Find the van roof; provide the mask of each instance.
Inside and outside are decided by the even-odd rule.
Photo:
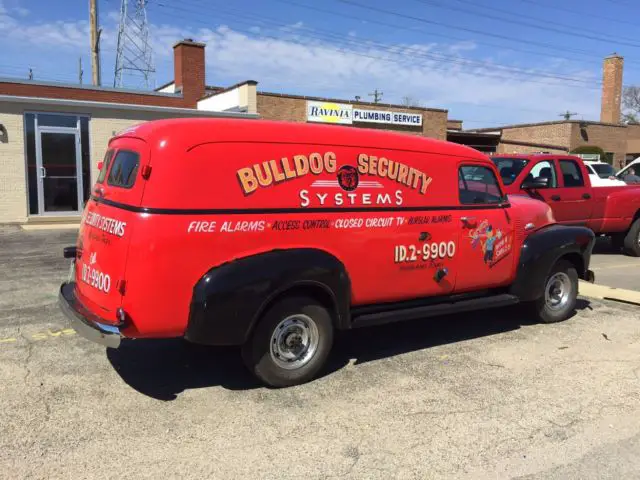
[[[359,128],[337,125],[302,123],[266,120],[218,118],[178,118],[174,119],[155,120],[139,124],[118,133],[111,141],[121,137],[131,136],[144,139],[151,145],[157,145],[161,140],[171,137],[173,142],[178,141],[187,150],[201,144],[225,141],[229,142],[252,141],[272,142],[277,138],[279,142],[341,145],[350,146],[364,146],[376,148],[390,148],[400,150],[431,152],[460,157],[486,159],[485,155],[475,149],[462,145],[417,135],[379,130],[368,128]]]

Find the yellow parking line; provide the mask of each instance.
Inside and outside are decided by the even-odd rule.
[[[15,342],[18,340],[15,338],[12,337],[8,338],[0,339],[0,343],[10,343]]]

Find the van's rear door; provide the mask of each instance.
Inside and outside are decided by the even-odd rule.
[[[121,137],[112,141],[106,154],[101,171],[92,191],[92,195],[85,208],[78,238],[78,254],[75,270],[76,292],[80,301],[97,315],[109,322],[115,324],[120,323],[116,313],[122,302],[122,296],[126,288],[125,275],[130,243],[135,225],[134,219],[141,214],[137,211],[141,204],[145,183],[142,173],[149,167],[150,157],[150,149],[144,140],[131,137]]]

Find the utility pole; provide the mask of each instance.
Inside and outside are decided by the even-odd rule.
[[[372,93],[367,94],[374,97],[374,103],[378,103],[381,98],[382,98],[383,92],[379,91],[377,89]]]
[[[79,84],[82,85],[83,83],[83,72],[82,61],[82,57],[79,57],[78,73],[79,75]]]
[[[578,114],[578,113],[571,112],[568,110],[565,112],[558,115],[562,117],[566,120],[570,120],[572,116],[574,116]]]
[[[99,47],[100,37],[102,30],[98,28],[98,17],[97,0],[89,0],[90,14],[91,44],[92,74],[92,81],[93,85],[98,86],[101,84]]]

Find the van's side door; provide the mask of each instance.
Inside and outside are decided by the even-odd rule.
[[[511,282],[513,274],[513,264],[514,260],[513,249],[514,226],[513,219],[494,170],[486,165],[462,162],[458,167],[458,182],[460,213],[459,219],[458,262],[464,266],[456,277],[455,293],[505,285]]]

